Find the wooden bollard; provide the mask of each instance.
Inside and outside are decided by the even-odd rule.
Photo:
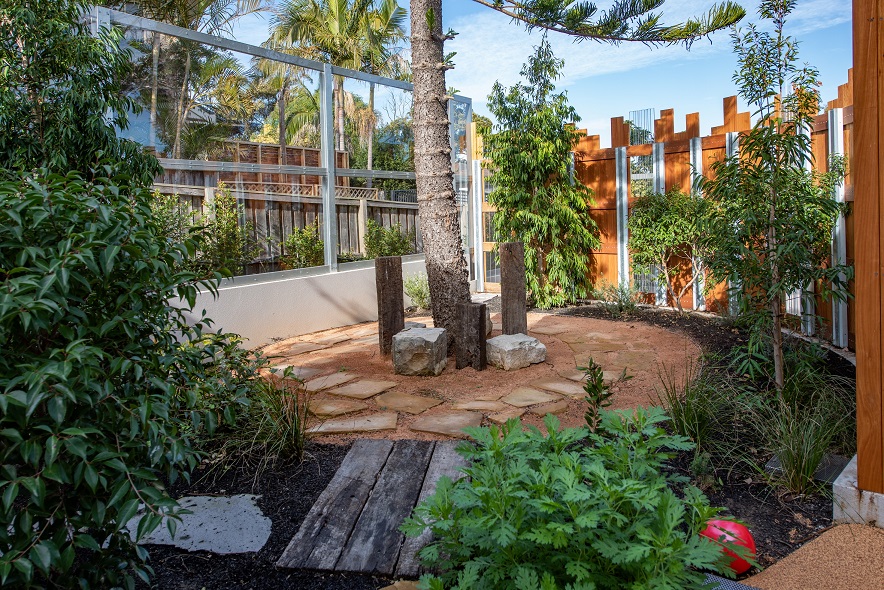
[[[506,242],[499,245],[501,282],[502,326],[502,334],[527,334],[527,305],[524,245],[520,242]]]
[[[470,303],[457,303],[458,332],[456,343],[456,368],[461,369],[470,366],[477,370],[483,370],[487,367],[486,346],[486,304]]]
[[[380,257],[375,260],[378,315],[378,331],[380,351],[384,355],[390,355],[392,348],[392,337],[404,328],[404,310],[402,264],[401,257]]]

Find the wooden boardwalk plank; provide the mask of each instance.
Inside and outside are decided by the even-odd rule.
[[[386,575],[392,575],[404,536],[398,529],[405,517],[409,515],[415,505],[422,486],[427,468],[433,453],[434,444],[422,441],[404,440],[396,442],[371,494],[335,566],[336,571],[375,572]]]
[[[373,488],[393,449],[393,442],[384,440],[358,440],[354,444],[332,480],[311,509],[300,528],[276,564],[281,567],[323,569],[333,569]],[[408,473],[407,466],[398,466],[400,471]]]
[[[435,492],[438,480],[444,475],[455,481],[465,475],[459,469],[467,465],[467,461],[456,453],[457,441],[436,442],[435,447],[416,505]],[[420,563],[417,552],[430,542],[432,538],[432,533],[428,528],[420,536],[405,538],[400,550],[395,572],[395,578],[416,578],[423,572]]]

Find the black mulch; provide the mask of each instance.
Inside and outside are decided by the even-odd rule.
[[[257,553],[223,556],[201,552],[191,553],[168,547],[154,546],[149,548],[156,575],[151,587],[172,590],[269,590],[283,589],[376,590],[391,584],[393,580],[362,574],[346,574],[276,568],[275,563],[311,507],[328,483],[349,450],[348,446],[311,444],[305,463],[266,470],[256,479],[253,473],[230,471],[222,475],[198,473],[190,487],[177,486],[173,491],[176,495],[253,493],[261,495],[258,505],[272,521],[272,534],[266,546]],[[722,483],[707,491],[713,505],[721,506],[750,526],[758,546],[758,561],[766,567],[787,555],[831,526],[831,488],[815,495],[795,498],[781,495],[748,474],[731,471],[717,474]],[[673,312],[645,309],[626,316],[613,317],[597,305],[566,308],[559,313],[630,322],[644,322],[685,333],[695,339],[707,353],[725,353],[745,340],[745,335],[729,323],[695,314],[681,316]],[[830,355],[831,366],[838,374],[853,375],[853,366],[836,355]],[[674,468],[687,472],[687,457],[675,462]]]

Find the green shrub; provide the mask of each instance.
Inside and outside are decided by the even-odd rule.
[[[401,227],[398,223],[386,229],[374,220],[368,220],[365,239],[365,250],[367,260],[385,256],[404,256],[414,252],[414,244],[416,240],[416,234],[415,230],[405,233],[401,232]]]
[[[251,225],[240,221],[244,216],[244,208],[231,193],[228,188],[221,184],[199,221],[203,228],[204,237],[196,258],[198,267],[205,273],[220,272],[226,276],[244,274],[246,265],[254,260],[260,254],[261,249],[253,238]]]
[[[360,261],[367,259],[363,255],[358,252],[341,252],[337,257],[338,263],[348,263]]]
[[[590,434],[586,428],[561,428],[557,418],[548,414],[545,434],[533,427],[525,430],[517,419],[501,427],[468,429],[476,445],[462,444],[457,451],[472,463],[464,471],[469,476],[454,483],[448,478],[441,478],[436,493],[418,506],[402,528],[409,535],[418,535],[428,526],[436,538],[419,553],[427,567],[440,567],[439,577],[425,576],[432,589],[575,588],[623,589],[630,588],[701,588],[704,576],[698,569],[726,570],[716,543],[698,534],[718,512],[696,487],[685,485],[685,479],[663,470],[663,462],[673,456],[671,451],[691,449],[691,443],[682,437],[668,435],[660,426],[668,419],[659,407],[625,412],[602,411],[597,434]]]
[[[404,281],[404,290],[406,294],[411,299],[413,304],[420,309],[426,310],[430,309],[430,295],[428,279],[427,275],[423,273],[419,273],[408,277]]]
[[[614,316],[618,316],[635,312],[637,305],[640,301],[641,293],[635,289],[632,285],[613,284],[607,281],[603,281],[600,286],[594,288],[594,295],[601,303],[607,312]]]
[[[295,269],[324,265],[324,244],[319,233],[319,226],[318,221],[301,229],[293,228],[292,233],[283,241],[283,253],[279,258],[282,265],[288,269]]]
[[[0,300],[0,538],[0,582],[14,586],[40,585],[49,579],[58,587],[109,587],[122,585],[133,572],[147,578],[146,555],[122,528],[142,507],[147,511],[138,528],[138,538],[160,525],[162,515],[175,512],[175,503],[166,494],[163,481],[186,475],[198,462],[187,432],[210,431],[219,417],[232,419],[242,383],[221,377],[232,371],[245,375],[241,362],[225,365],[216,362],[224,353],[223,336],[206,334],[204,321],[189,327],[183,312],[171,302],[179,298],[192,307],[197,293],[192,274],[176,270],[198,244],[175,244],[164,238],[151,214],[149,190],[126,185],[127,177],[87,182],[73,173],[66,177],[41,175],[0,183],[0,277],[4,284]],[[197,410],[198,401],[219,397],[229,401],[217,414]]]

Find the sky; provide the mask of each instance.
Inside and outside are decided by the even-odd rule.
[[[675,108],[675,132],[683,131],[685,114],[700,112],[701,134],[706,135],[712,126],[723,124],[722,99],[738,93],[732,78],[737,65],[728,31],[723,31],[694,43],[689,51],[682,46],[649,48],[639,43],[625,43],[616,46],[589,41],[575,43],[570,37],[550,32],[549,39],[555,54],[566,62],[556,88],[565,92],[581,118],[579,127],[586,128],[590,135],[600,134],[602,147],[610,146],[610,117],[628,116],[629,111],[652,108],[659,114],[662,109]],[[457,38],[446,43],[445,52],[457,52],[453,59],[456,67],[446,73],[447,84],[473,100],[474,111],[489,117],[486,100],[495,80],[508,87],[520,81],[520,70],[543,35],[538,31],[530,33],[507,17],[470,0],[443,0],[443,27],[458,32]],[[837,97],[837,87],[847,81],[847,70],[852,66],[851,0],[799,0],[786,25],[786,33],[800,41],[800,59],[819,69],[823,101]],[[676,23],[705,12],[714,4],[714,0],[667,0],[660,10],[664,23]],[[235,39],[259,45],[267,36],[267,16],[255,15],[242,20],[234,31]],[[748,13],[740,26],[757,20],[757,0],[741,3]],[[597,0],[600,10],[610,6],[611,1]],[[740,100],[740,111],[747,110],[746,104]]]

